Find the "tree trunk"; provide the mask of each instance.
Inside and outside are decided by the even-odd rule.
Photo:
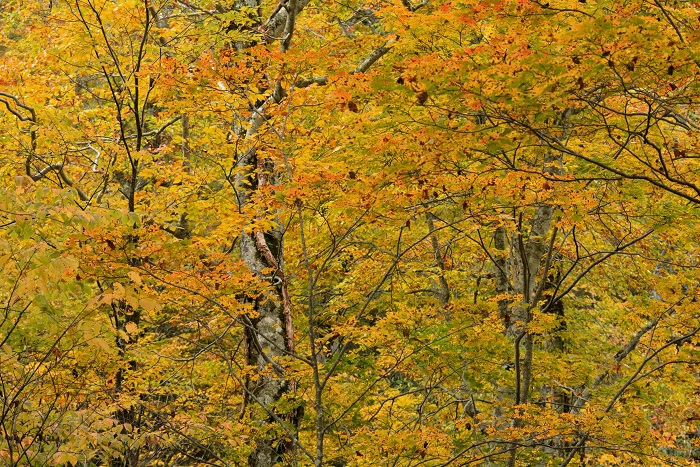
[[[289,387],[282,368],[276,360],[286,354],[294,352],[294,333],[291,318],[291,307],[284,270],[283,251],[283,226],[278,221],[274,228],[266,232],[256,229],[251,232],[246,228],[240,235],[240,252],[242,260],[257,277],[272,284],[272,288],[265,293],[253,298],[254,313],[244,317],[245,333],[246,365],[256,366],[260,374],[255,378],[245,378],[244,405],[249,401],[259,404],[269,416],[274,410],[273,406]],[[260,158],[252,146],[248,151],[238,156],[237,165],[241,169],[237,182],[238,205],[241,210],[248,204],[254,191],[276,183],[275,170],[272,162]],[[255,448],[249,459],[250,467],[268,467],[279,461],[280,454],[290,445],[282,440],[272,437],[257,439]],[[261,107],[254,114],[246,137],[252,137],[259,127],[263,108]],[[264,417],[263,424],[269,422],[269,417]]]

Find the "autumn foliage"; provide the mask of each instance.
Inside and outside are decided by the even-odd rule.
[[[242,0],[5,0],[0,9],[0,466],[443,466],[558,466],[696,465],[700,460],[700,73],[700,5],[694,1],[532,0],[351,0],[347,2]]]

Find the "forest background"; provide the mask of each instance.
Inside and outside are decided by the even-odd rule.
[[[700,457],[700,315],[698,311],[700,234],[700,4],[694,1],[648,0],[286,0],[278,5],[266,0],[3,0],[0,9],[0,462],[8,466],[378,466],[695,465]]]

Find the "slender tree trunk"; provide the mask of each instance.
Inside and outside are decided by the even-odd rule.
[[[548,279],[548,270],[551,264],[553,241],[556,236],[556,227],[547,247],[546,238],[553,219],[554,207],[545,201],[537,205],[529,226],[529,231],[526,239],[523,231],[522,214],[518,223],[518,232],[512,236],[508,245],[508,236],[504,226],[499,226],[494,233],[494,244],[499,254],[495,259],[496,290],[499,295],[511,292],[514,299],[502,298],[498,303],[500,316],[503,321],[506,334],[514,337],[514,364],[515,388],[514,401],[516,405],[528,402],[532,383],[534,340],[526,325],[532,320],[532,312],[537,307]],[[517,458],[517,445],[512,444],[506,465],[510,467],[515,467]],[[556,160],[556,156],[551,155],[545,158],[545,166]],[[516,418],[512,426],[518,426],[520,422]],[[544,270],[540,270],[544,261]]]
[[[510,289],[510,281],[508,272],[507,255],[507,250],[508,246],[506,230],[504,226],[498,226],[494,235],[494,242],[498,255],[495,260],[496,293],[500,296],[507,294]],[[504,330],[508,329],[510,325],[509,300],[502,297],[498,302],[499,315],[504,325]]]
[[[440,251],[438,236],[435,230],[434,220],[435,216],[430,212],[426,212],[426,221],[429,231],[431,234],[431,246],[433,250],[433,254],[435,259],[435,265],[440,269],[438,280],[438,284],[434,287],[435,293],[439,300],[442,307],[444,307],[449,303],[451,295],[448,283],[444,276],[445,270],[445,264],[443,256]]]

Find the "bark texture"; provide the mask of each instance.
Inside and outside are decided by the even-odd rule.
[[[283,271],[283,236],[282,227],[279,223],[267,233],[257,230],[242,232],[240,236],[240,253],[242,259],[254,274],[273,285],[264,293],[252,298],[255,312],[244,318],[245,332],[246,364],[257,368],[257,376],[245,379],[244,403],[251,402],[262,406],[266,413],[272,413],[274,405],[289,387],[283,371],[277,360],[289,352],[293,352],[293,334],[286,281]],[[265,173],[266,168],[264,163],[258,161],[256,149],[251,149],[238,157],[238,164],[244,171],[238,182],[238,203],[242,210],[249,201],[254,190],[267,184],[272,175]],[[271,437],[257,439],[255,448],[249,459],[249,466],[254,467],[266,467],[275,464],[280,458],[280,450],[285,443]],[[266,417],[258,421],[263,425],[269,421]]]

